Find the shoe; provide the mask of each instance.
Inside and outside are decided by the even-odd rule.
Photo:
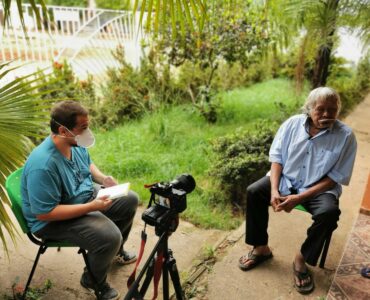
[[[136,261],[137,259],[136,255],[132,253],[128,252],[124,250],[121,251],[121,252],[116,255],[114,259],[115,263],[120,264],[118,265],[123,265],[130,264]]]
[[[96,295],[99,295],[99,299],[104,300],[113,300],[118,299],[119,295],[119,293],[115,289],[110,287],[110,285],[106,282],[103,283],[98,286],[98,291],[96,292],[95,288],[88,274],[89,273],[84,272],[81,277],[80,284],[85,288]]]

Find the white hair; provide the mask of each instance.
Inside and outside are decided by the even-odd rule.
[[[312,90],[309,94],[302,108],[302,112],[308,115],[310,115],[311,111],[316,105],[318,101],[330,101],[335,100],[338,106],[338,111],[337,113],[338,115],[341,109],[341,102],[339,94],[333,89],[329,87],[319,87],[317,88]]]

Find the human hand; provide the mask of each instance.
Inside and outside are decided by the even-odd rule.
[[[293,195],[289,195],[284,197],[280,197],[280,204],[276,207],[276,211],[280,211],[284,210],[286,212],[290,213],[293,208],[300,203],[299,195],[295,194]]]
[[[110,197],[107,195],[95,199],[90,202],[93,208],[93,211],[103,211],[107,209],[112,205],[112,200],[108,198]]]
[[[272,191],[271,194],[271,198],[270,203],[272,207],[275,212],[277,211],[277,207],[281,202],[280,197],[281,199],[280,193],[277,191]]]
[[[109,187],[114,186],[118,184],[116,180],[111,176],[106,176],[103,180],[102,184],[103,184],[104,187]]]

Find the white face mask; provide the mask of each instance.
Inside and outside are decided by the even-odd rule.
[[[62,126],[69,132],[72,134],[78,146],[86,148],[92,147],[95,143],[95,138],[92,132],[89,128],[84,129],[82,133],[78,135],[73,134],[68,128],[61,124],[55,121],[58,124]],[[59,135],[58,136],[65,138],[67,138],[66,137]]]
[[[79,135],[75,135],[74,137],[76,142],[78,146],[82,147],[87,148],[94,146],[95,142],[95,138],[92,132],[89,128],[87,128]]]

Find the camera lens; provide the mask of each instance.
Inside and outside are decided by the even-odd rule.
[[[173,188],[178,189],[184,190],[187,194],[193,191],[196,185],[194,178],[189,174],[183,174],[179,176],[176,179],[171,182]]]

